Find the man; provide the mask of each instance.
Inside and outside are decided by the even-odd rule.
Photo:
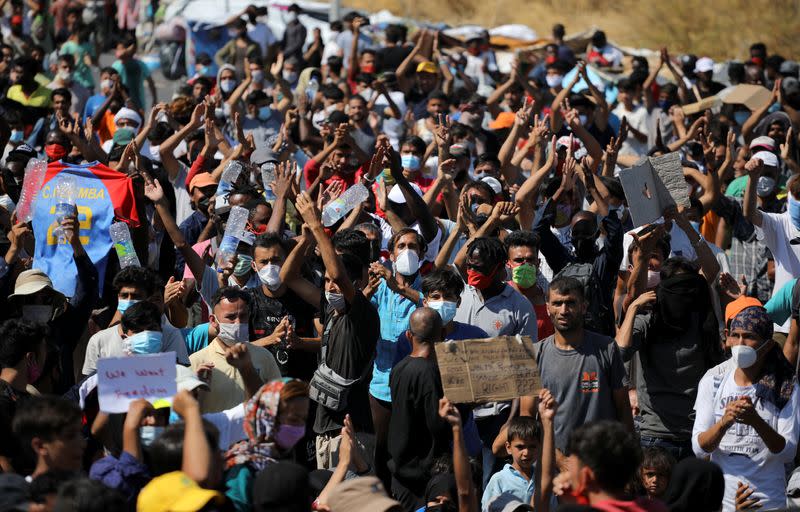
[[[780,347],[772,338],[772,321],[762,307],[749,305],[733,316],[726,334],[733,343],[731,350],[733,364],[704,376],[699,385],[695,404],[696,416],[692,433],[692,446],[697,457],[708,457],[722,469],[725,480],[723,511],[734,511],[738,490],[743,482],[753,490],[751,497],[764,509],[784,508],[786,504],[784,465],[791,463],[797,449],[798,433],[797,411],[800,406],[800,392],[794,370],[782,354]]]
[[[647,144],[649,132],[648,125],[648,111],[643,105],[636,103],[639,93],[637,84],[630,79],[623,79],[618,84],[618,106],[611,112],[619,119],[627,118],[628,135],[623,142],[618,155],[646,156],[648,148]]]
[[[17,102],[23,107],[29,107],[23,110],[24,114],[23,118],[26,126],[32,126],[36,120],[44,114],[44,109],[50,106],[50,90],[42,86],[36,81],[35,77],[39,67],[38,63],[29,57],[20,57],[13,63],[12,76],[16,75],[16,80],[6,93],[7,99]]]
[[[351,384],[344,387],[340,396],[346,397],[346,404],[339,404],[334,408],[329,407],[325,392],[315,385],[316,373],[311,385],[311,396],[318,402],[314,430],[317,434],[316,451],[318,467],[328,469],[338,465],[340,434],[346,415],[350,415],[356,434],[357,443],[364,446],[363,453],[367,461],[372,461],[374,440],[372,419],[369,413],[368,390],[368,377],[379,334],[380,321],[377,312],[360,290],[364,283],[364,263],[352,254],[337,255],[331,242],[323,228],[318,210],[305,191],[297,199],[297,209],[316,240],[325,267],[324,284],[324,298],[320,301],[318,291],[315,300],[310,297],[305,300],[321,310],[322,334],[322,369],[327,369]]]
[[[33,468],[24,464],[19,440],[14,437],[12,431],[12,422],[18,408],[23,407],[26,400],[31,396],[27,390],[28,386],[34,384],[41,374],[45,366],[46,350],[46,334],[44,324],[18,319],[9,319],[0,326],[0,334],[4,342],[0,345],[0,397],[0,436],[4,440],[0,448],[0,467],[3,472],[15,472],[25,475],[30,474]]]
[[[136,59],[135,55],[137,48],[137,42],[135,37],[130,34],[125,34],[121,38],[116,47],[116,56],[117,60],[112,64],[112,68],[118,72],[121,82],[127,89],[131,99],[137,107],[142,109],[146,108],[145,101],[144,82],[147,82],[153,105],[157,104],[157,97],[155,84],[150,74],[149,68],[140,60]]]
[[[388,433],[390,460],[389,465],[392,475],[392,492],[395,498],[401,501],[407,510],[415,510],[424,504],[425,489],[431,477],[431,469],[436,458],[449,452],[450,428],[438,415],[439,401],[444,395],[435,356],[434,344],[442,341],[443,323],[440,315],[430,308],[419,308],[410,315],[406,335],[412,346],[411,354],[392,369],[390,383],[392,397],[391,414]]]
[[[537,335],[540,340],[553,334],[553,328],[548,315],[544,293],[546,281],[538,272],[539,262],[539,250],[540,240],[538,234],[528,231],[519,230],[511,233],[504,240],[508,256],[507,268],[511,276],[511,280],[508,284],[530,301],[535,313],[537,321]]]
[[[26,143],[39,151],[43,151],[47,134],[55,130],[59,130],[59,119],[67,119],[71,125],[72,119],[70,114],[72,102],[72,93],[67,89],[62,87],[52,90],[51,97],[52,114],[39,118],[26,139]]]
[[[761,239],[772,254],[775,264],[775,273],[773,294],[779,290],[791,279],[800,274],[800,246],[795,241],[800,235],[800,181],[795,175],[788,181],[787,210],[783,213],[767,213],[756,208],[757,187],[762,173],[777,176],[777,170],[771,167],[765,170],[765,162],[755,157],[749,160],[745,166],[746,171],[750,177],[746,187],[743,207],[744,215],[756,228],[756,234]],[[790,321],[788,319],[781,325],[775,325],[775,329],[778,333],[785,334],[789,332]]]
[[[297,4],[291,4],[288,9],[287,22],[283,38],[281,42],[281,48],[286,59],[293,58],[299,62],[303,62],[303,48],[306,42],[307,30],[305,26],[297,19],[302,10]]]
[[[376,136],[368,122],[368,117],[369,111],[367,105],[367,101],[360,95],[352,95],[348,103],[347,113],[349,117],[351,126],[350,135],[361,150],[366,154],[371,154],[374,150],[375,146]]]
[[[718,82],[713,81],[714,61],[708,57],[702,57],[696,60],[694,68],[694,73],[697,79],[692,90],[695,101],[699,101],[703,98],[714,96],[726,87]]]
[[[47,87],[52,90],[63,88],[69,90],[72,96],[72,101],[69,109],[69,113],[83,114],[85,106],[90,96],[90,91],[79,83],[74,80],[75,64],[75,59],[73,55],[69,54],[61,54],[58,59],[56,76],[53,80]]]
[[[633,432],[633,425],[627,387],[628,383],[621,356],[613,339],[584,329],[584,318],[587,307],[581,283],[572,277],[555,278],[549,285],[547,307],[555,331],[553,335],[534,345],[534,352],[541,375],[542,387],[550,390],[559,406],[554,423],[556,448],[564,454],[570,434],[575,428],[585,423],[606,419],[620,421],[629,431]],[[531,415],[534,410],[533,400],[523,398],[520,407]]]
[[[230,363],[227,356],[228,348],[239,343],[249,343],[250,296],[245,291],[235,287],[223,287],[215,293],[211,304],[213,311],[209,318],[210,325],[219,335],[205,348],[193,354],[190,358],[192,370],[210,378],[210,391],[200,394],[201,409],[203,413],[218,412],[233,408],[247,398],[246,390],[258,389],[262,383],[281,378],[280,371],[271,353],[266,349],[250,344],[248,350],[252,363],[252,372],[249,366],[244,366],[240,369]]]
[[[163,314],[163,292],[157,284],[158,276],[150,269],[140,267],[130,266],[121,270],[114,278],[113,285],[117,293],[117,311],[114,318],[120,318],[131,305],[141,301],[148,301],[161,306],[162,316],[161,322],[163,333],[162,346],[158,352],[176,352],[177,363],[186,365],[190,363],[185,343],[179,331],[171,325]],[[98,359],[108,357],[120,357],[125,354],[124,349],[125,345],[122,328],[117,323],[93,335],[88,341],[82,372],[84,376],[90,375],[96,371]]]

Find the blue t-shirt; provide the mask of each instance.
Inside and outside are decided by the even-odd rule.
[[[180,329],[186,343],[187,351],[189,355],[199,351],[208,346],[209,342],[209,323],[204,323],[191,328]]]
[[[88,98],[85,105],[83,115],[84,121],[88,118],[92,117],[100,108],[107,98],[101,94],[96,94]]]
[[[767,312],[775,324],[782,325],[791,315],[793,289],[798,279],[793,279],[789,281],[777,291],[773,295],[764,306]]]

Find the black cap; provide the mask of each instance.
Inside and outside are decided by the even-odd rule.
[[[34,158],[38,156],[37,152],[30,146],[26,144],[22,144],[17,146],[14,150],[10,151],[7,157],[7,161],[15,161],[26,162],[32,158]]]

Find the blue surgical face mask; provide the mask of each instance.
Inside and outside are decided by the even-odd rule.
[[[800,201],[794,198],[790,192],[787,196],[788,211],[793,224],[795,228],[800,230]]]
[[[130,352],[134,354],[152,354],[160,352],[162,344],[162,333],[158,331],[143,331],[128,337],[125,341],[125,343],[128,347]]]
[[[163,432],[165,427],[159,426],[141,426],[139,432],[139,436],[140,442],[143,447],[147,447],[151,445],[155,439],[159,437]]]
[[[673,103],[669,100],[664,99],[666,100],[659,100],[657,104],[659,108],[663,111],[667,112],[672,104]]]
[[[209,67],[207,66],[201,66],[199,70],[198,69],[198,74],[201,76],[209,76]]]
[[[442,319],[442,324],[446,325],[452,321],[455,316],[457,308],[457,303],[455,302],[443,300],[432,301],[428,300],[427,305],[428,307],[437,311]]]
[[[420,158],[415,155],[411,154],[405,154],[401,156],[401,161],[403,168],[405,168],[414,171],[418,170],[421,166],[421,162]]]
[[[21,143],[24,139],[24,132],[21,130],[11,130],[11,135],[9,139],[9,142],[16,143]]]
[[[182,420],[181,416],[173,410],[171,410],[170,413],[168,421],[169,425],[181,422]]]
[[[121,313],[119,314],[124,314],[127,309],[134,304],[140,301],[138,300],[124,300],[120,299],[119,301],[118,299],[118,305],[117,310]]]
[[[268,120],[271,116],[272,115],[272,111],[270,107],[268,106],[263,106],[258,108],[258,116],[259,120],[264,121]]]

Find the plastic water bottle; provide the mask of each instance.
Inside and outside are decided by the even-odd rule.
[[[323,225],[327,227],[331,226],[361,203],[367,200],[369,196],[369,190],[363,185],[359,183],[346,190],[341,196],[327,204],[323,209],[321,217]]]
[[[319,82],[315,79],[313,79],[308,82],[306,89],[306,92],[309,103],[312,103],[316,97],[317,93],[319,89]]]
[[[230,206],[228,203],[228,193],[232,190],[234,183],[236,183],[244,169],[240,162],[233,160],[226,165],[217,188],[215,203],[215,212],[220,213],[224,213],[230,210]]]
[[[75,176],[69,174],[61,173],[54,180],[53,194],[56,199],[55,214],[57,225],[53,232],[54,236],[60,239],[64,236],[61,224],[66,217],[77,213],[77,209],[75,203],[75,199],[77,195],[77,180]]]
[[[231,208],[223,237],[217,252],[217,263],[218,267],[224,266],[236,253],[237,246],[241,241],[252,245],[253,241],[252,234],[248,232],[246,228],[249,215],[249,211],[242,207],[236,206]]]
[[[24,173],[24,178],[19,200],[16,208],[17,218],[18,222],[29,222],[33,219],[35,201],[42,187],[47,170],[47,162],[42,160],[35,159],[31,159],[26,166]]]
[[[127,224],[122,222],[112,223],[109,229],[109,232],[114,245],[115,250],[118,256],[121,268],[132,266],[141,266],[136,252],[133,246],[131,235]]]
[[[261,173],[262,181],[264,188],[264,195],[267,200],[273,200],[277,198],[269,185],[275,180],[275,174],[276,164],[273,162],[265,162],[261,167]]]

